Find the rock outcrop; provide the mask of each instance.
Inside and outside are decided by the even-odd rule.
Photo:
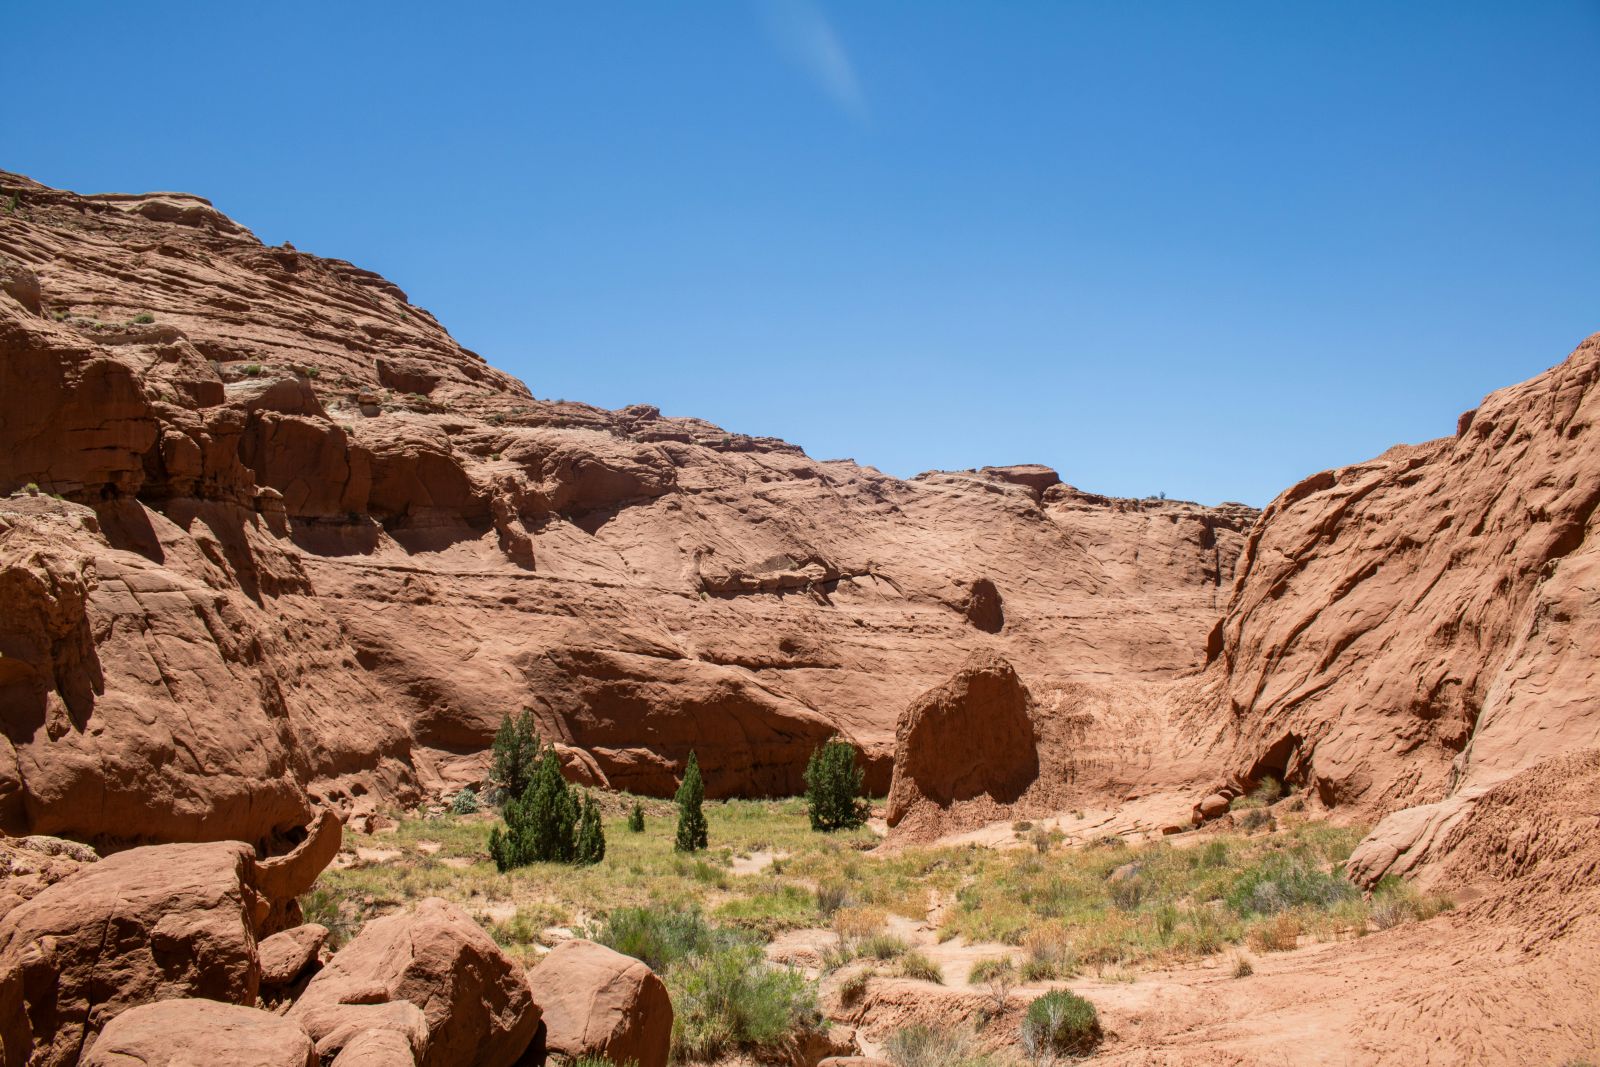
[[[888,800],[887,819],[890,826],[898,825],[919,803],[947,807],[953,803],[984,795],[1002,804],[1017,800],[1039,776],[1038,734],[1033,718],[1034,699],[1014,669],[1001,655],[975,652],[950,680],[915,699],[902,714],[897,731],[893,778]]]
[[[122,1011],[145,1003],[172,998],[199,998],[253,1005],[261,981],[252,916],[265,913],[265,903],[248,882],[250,850],[240,843],[153,846],[118,853],[57,882],[0,919],[0,1026],[7,1065],[75,1063],[85,1042]]]
[[[666,1067],[671,1043],[673,1008],[664,983],[644,963],[587,940],[575,939],[558,944],[529,976],[529,983],[545,1024],[547,1050],[574,1060],[600,1057],[615,1064],[634,1062],[639,1067]]]
[[[1456,435],[1417,446],[1399,446],[1370,462],[1317,474],[1285,492],[1264,511],[1240,557],[1238,581],[1213,640],[1214,654],[1189,721],[1217,738],[1213,750],[1237,788],[1271,775],[1306,785],[1323,804],[1379,814],[1426,803],[1434,808],[1398,815],[1384,832],[1397,853],[1411,848],[1395,838],[1434,834],[1470,797],[1522,770],[1562,754],[1600,746],[1594,668],[1600,641],[1600,456],[1600,342],[1589,338],[1564,362],[1527,382],[1495,393],[1460,419]]]
[[[427,1029],[426,1047],[416,1058],[425,1067],[472,1063],[488,1067],[508,1067],[520,1058],[533,1038],[541,1017],[519,968],[465,912],[443,900],[432,898],[421,901],[414,910],[372,920],[310,981],[287,1015],[306,1023],[322,1056],[345,1046],[329,1038],[342,1027],[350,1041],[369,1029],[397,1029],[371,1011],[405,1003],[421,1010]]]
[[[1200,665],[1252,510],[1079,494],[1046,467],[1015,466],[896,479],[848,461],[817,462],[784,441],[745,436],[640,404],[617,411],[541,399],[467,350],[392,283],[347,263],[263,244],[200,198],[175,194],[76,196],[5,173],[0,181],[20,202],[0,229],[0,831],[65,835],[106,844],[230,838],[271,845],[329,803],[349,817],[481,780],[488,741],[506,711],[526,707],[595,784],[670,794],[690,750],[698,752],[710,796],[795,792],[814,746],[840,732],[863,748],[873,789],[887,788],[898,711],[973,651],[995,650],[1023,667],[1041,692],[1114,678],[1157,683]],[[1108,742],[1084,776],[1127,777],[1114,750],[1121,723],[1079,740]]]
[[[235,1067],[317,1067],[319,1061],[312,1043],[297,1024],[266,1011],[203,999],[174,999],[138,1006],[120,1014],[105,1027],[82,1062],[85,1067],[200,1067],[204,1065]]]

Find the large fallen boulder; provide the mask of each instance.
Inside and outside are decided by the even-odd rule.
[[[301,1021],[323,1020],[318,1028],[339,1017],[343,1010],[406,1000],[422,1011],[428,1030],[427,1046],[417,1061],[427,1067],[469,1063],[487,1067],[510,1067],[532,1042],[541,1017],[519,968],[464,910],[439,898],[421,901],[414,910],[372,920],[310,981],[288,1015]],[[331,1049],[319,1038],[319,1052],[326,1056]]]
[[[84,1067],[267,1067],[317,1067],[318,1061],[312,1042],[296,1023],[262,1010],[201,999],[172,999],[132,1008],[113,1019],[99,1035],[81,1062]]]
[[[670,998],[662,981],[645,963],[588,940],[575,939],[560,943],[529,975],[529,984],[546,1026],[546,1049],[574,1060],[598,1056],[617,1064],[633,1061],[640,1067],[666,1067],[674,1015]]]
[[[953,678],[912,701],[898,722],[893,775],[888,799],[887,822],[894,827],[918,804],[931,803],[941,807],[985,794],[1002,804],[1015,801],[1038,776],[1037,732],[1032,717],[1033,698],[1011,665],[997,653],[982,651],[972,654]]]
[[[85,1041],[123,1011],[153,1001],[190,997],[253,1005],[260,981],[253,921],[267,906],[247,880],[253,851],[239,842],[154,846],[124,851],[85,867],[11,910],[0,922],[0,1031],[5,1065],[74,1063]]]

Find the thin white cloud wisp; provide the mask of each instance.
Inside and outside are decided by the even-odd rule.
[[[868,117],[866,102],[852,61],[824,11],[812,0],[763,0],[768,31],[777,47],[850,117],[865,124]]]

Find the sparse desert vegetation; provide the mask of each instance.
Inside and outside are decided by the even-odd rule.
[[[663,976],[678,1008],[672,1047],[684,1062],[754,1052],[820,1025],[820,978],[840,969],[836,995],[842,1005],[859,1001],[874,980],[947,981],[931,945],[954,938],[993,948],[952,979],[987,999],[986,1018],[1007,1019],[1038,1057],[1078,1055],[1098,1032],[1093,1009],[1062,998],[1039,1000],[1038,988],[1092,974],[1106,981],[1137,981],[1140,969],[1234,953],[1226,968],[1237,978],[1253,973],[1242,947],[1257,953],[1285,952],[1305,940],[1343,939],[1434,914],[1449,903],[1389,880],[1366,898],[1341,874],[1341,865],[1364,829],[1288,817],[1272,833],[1198,832],[1142,844],[1109,839],[1041,854],[1032,848],[917,846],[879,852],[877,835],[867,827],[816,833],[806,799],[705,801],[700,805],[708,847],[691,853],[677,849],[676,804],[612,793],[604,797],[607,854],[591,866],[536,861],[500,873],[489,855],[489,840],[501,821],[490,812],[402,816],[392,830],[357,840],[354,857],[327,871],[301,904],[345,940],[368,918],[434,894],[464,905],[508,952],[531,962],[549,942],[582,935],[643,961]],[[898,1063],[999,1063],[954,1031],[913,1030],[889,1043]],[[810,930],[835,938],[810,974],[766,959],[764,946],[785,932]],[[927,923],[935,900],[945,900],[940,924],[926,943],[910,943],[896,924]],[[1035,991],[1024,1019],[1013,1006],[1029,988]]]

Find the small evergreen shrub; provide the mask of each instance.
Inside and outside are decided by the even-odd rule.
[[[1089,1001],[1067,990],[1055,990],[1035,999],[1028,1009],[1021,1032],[1024,1049],[1036,1062],[1051,1054],[1085,1055],[1091,1052],[1100,1041],[1102,1033],[1095,1008]]]
[[[141,325],[154,323],[155,319],[154,315],[148,312],[142,312],[132,318],[131,323]]]
[[[633,805],[628,818],[628,829],[635,833],[642,833],[645,828],[645,817],[641,802],[636,800]]]
[[[575,845],[575,861],[582,865],[592,865],[600,862],[604,857],[606,848],[602,821],[598,803],[592,795],[585,795]]]
[[[541,754],[539,740],[536,735],[531,712],[525,708],[517,717],[505,717],[493,740],[490,781],[500,791],[503,803],[521,797],[532,782],[537,771]]]
[[[674,849],[683,852],[692,852],[705,849],[708,843],[707,824],[703,810],[704,790],[696,753],[690,752],[683,780],[677,792],[675,799],[679,807],[679,815]]]
[[[835,737],[813,752],[804,773],[808,809],[813,830],[825,832],[860,827],[866,820],[869,808],[864,796],[864,773],[858,765],[856,746]]]

